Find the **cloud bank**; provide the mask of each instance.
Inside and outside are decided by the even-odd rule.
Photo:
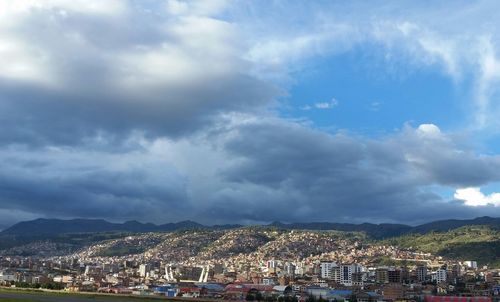
[[[411,65],[443,64],[443,71],[458,81],[471,69],[477,82],[473,104],[478,128],[495,124],[489,113],[496,113],[493,99],[497,78],[496,35],[475,39],[468,30],[464,36],[434,29],[440,25],[421,22],[430,12],[421,10],[394,18],[390,7],[381,7],[369,17],[358,3],[360,13],[346,20],[342,12],[354,8],[333,5],[330,16],[313,4],[290,8],[283,4],[247,3],[163,1],[142,2],[130,1],[4,1],[0,2],[0,201],[0,228],[20,220],[42,217],[97,217],[120,221],[131,219],[159,222],[193,219],[205,223],[291,221],[401,222],[414,223],[449,217],[459,218],[500,214],[495,197],[485,196],[477,189],[458,190],[454,199],[439,194],[443,188],[474,188],[500,181],[500,156],[478,153],[461,133],[443,131],[432,123],[415,126],[410,124],[381,137],[366,137],[344,130],[329,132],[315,128],[310,122],[281,118],[275,110],[297,72],[313,57],[334,55],[364,43],[379,43],[388,52],[409,60]],[[313,18],[291,32],[288,22],[296,18],[300,8]],[[330,109],[338,104],[333,101],[311,105],[319,109]],[[282,24],[275,24],[275,10],[282,7]],[[459,41],[474,41],[470,51],[458,46]],[[455,17],[468,12],[456,10]],[[268,15],[261,11],[270,7]]]

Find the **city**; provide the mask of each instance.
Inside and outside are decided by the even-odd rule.
[[[58,249],[46,242],[35,243],[0,253],[0,280],[5,288],[41,288],[71,292],[87,292],[139,296],[237,300],[259,300],[272,301],[284,299],[303,301],[318,299],[333,301],[444,301],[449,298],[461,297],[467,301],[500,301],[500,268],[479,265],[474,259],[458,261],[431,254],[370,241],[360,233],[333,231],[288,230],[266,227],[248,227],[229,230],[188,230],[169,233],[147,233],[102,241],[74,252]],[[13,252],[25,254],[43,251],[36,256],[7,256]]]

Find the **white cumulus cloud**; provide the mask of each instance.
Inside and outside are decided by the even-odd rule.
[[[454,198],[464,201],[466,205],[475,207],[478,206],[494,205],[495,207],[500,206],[500,193],[494,193],[486,195],[477,187],[471,187],[467,188],[457,189],[454,195]]]

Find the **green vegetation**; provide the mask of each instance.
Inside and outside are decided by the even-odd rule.
[[[488,265],[494,267],[500,267],[500,229],[490,226],[467,226],[444,232],[433,232],[426,234],[411,234],[393,238],[382,241],[384,243],[428,253],[433,253],[445,257],[453,259],[470,260],[476,260],[481,265]]]
[[[34,283],[18,282],[14,282],[11,284],[17,287],[15,288],[26,288],[39,289],[60,290],[64,289],[64,285],[61,283],[54,282],[42,283]]]

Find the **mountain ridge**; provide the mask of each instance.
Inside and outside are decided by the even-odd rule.
[[[76,233],[121,232],[141,233],[150,232],[169,232],[181,230],[196,229],[228,229],[244,227],[243,225],[233,224],[207,226],[190,220],[161,224],[157,225],[152,223],[143,223],[136,221],[127,221],[123,223],[117,223],[109,222],[103,219],[55,219],[40,218],[33,220],[20,222],[0,232],[0,236],[11,236],[30,237]],[[442,232],[468,225],[486,225],[500,228],[500,218],[484,216],[472,219],[459,220],[459,219],[439,220],[415,226],[400,224],[382,223],[378,224],[368,223],[355,224],[349,223],[321,222],[308,222],[284,223],[277,221],[268,224],[260,225],[263,227],[273,227],[287,229],[322,230],[333,230],[353,232],[365,232],[370,236],[377,239],[394,237],[406,234],[416,233],[423,234],[434,231]]]

